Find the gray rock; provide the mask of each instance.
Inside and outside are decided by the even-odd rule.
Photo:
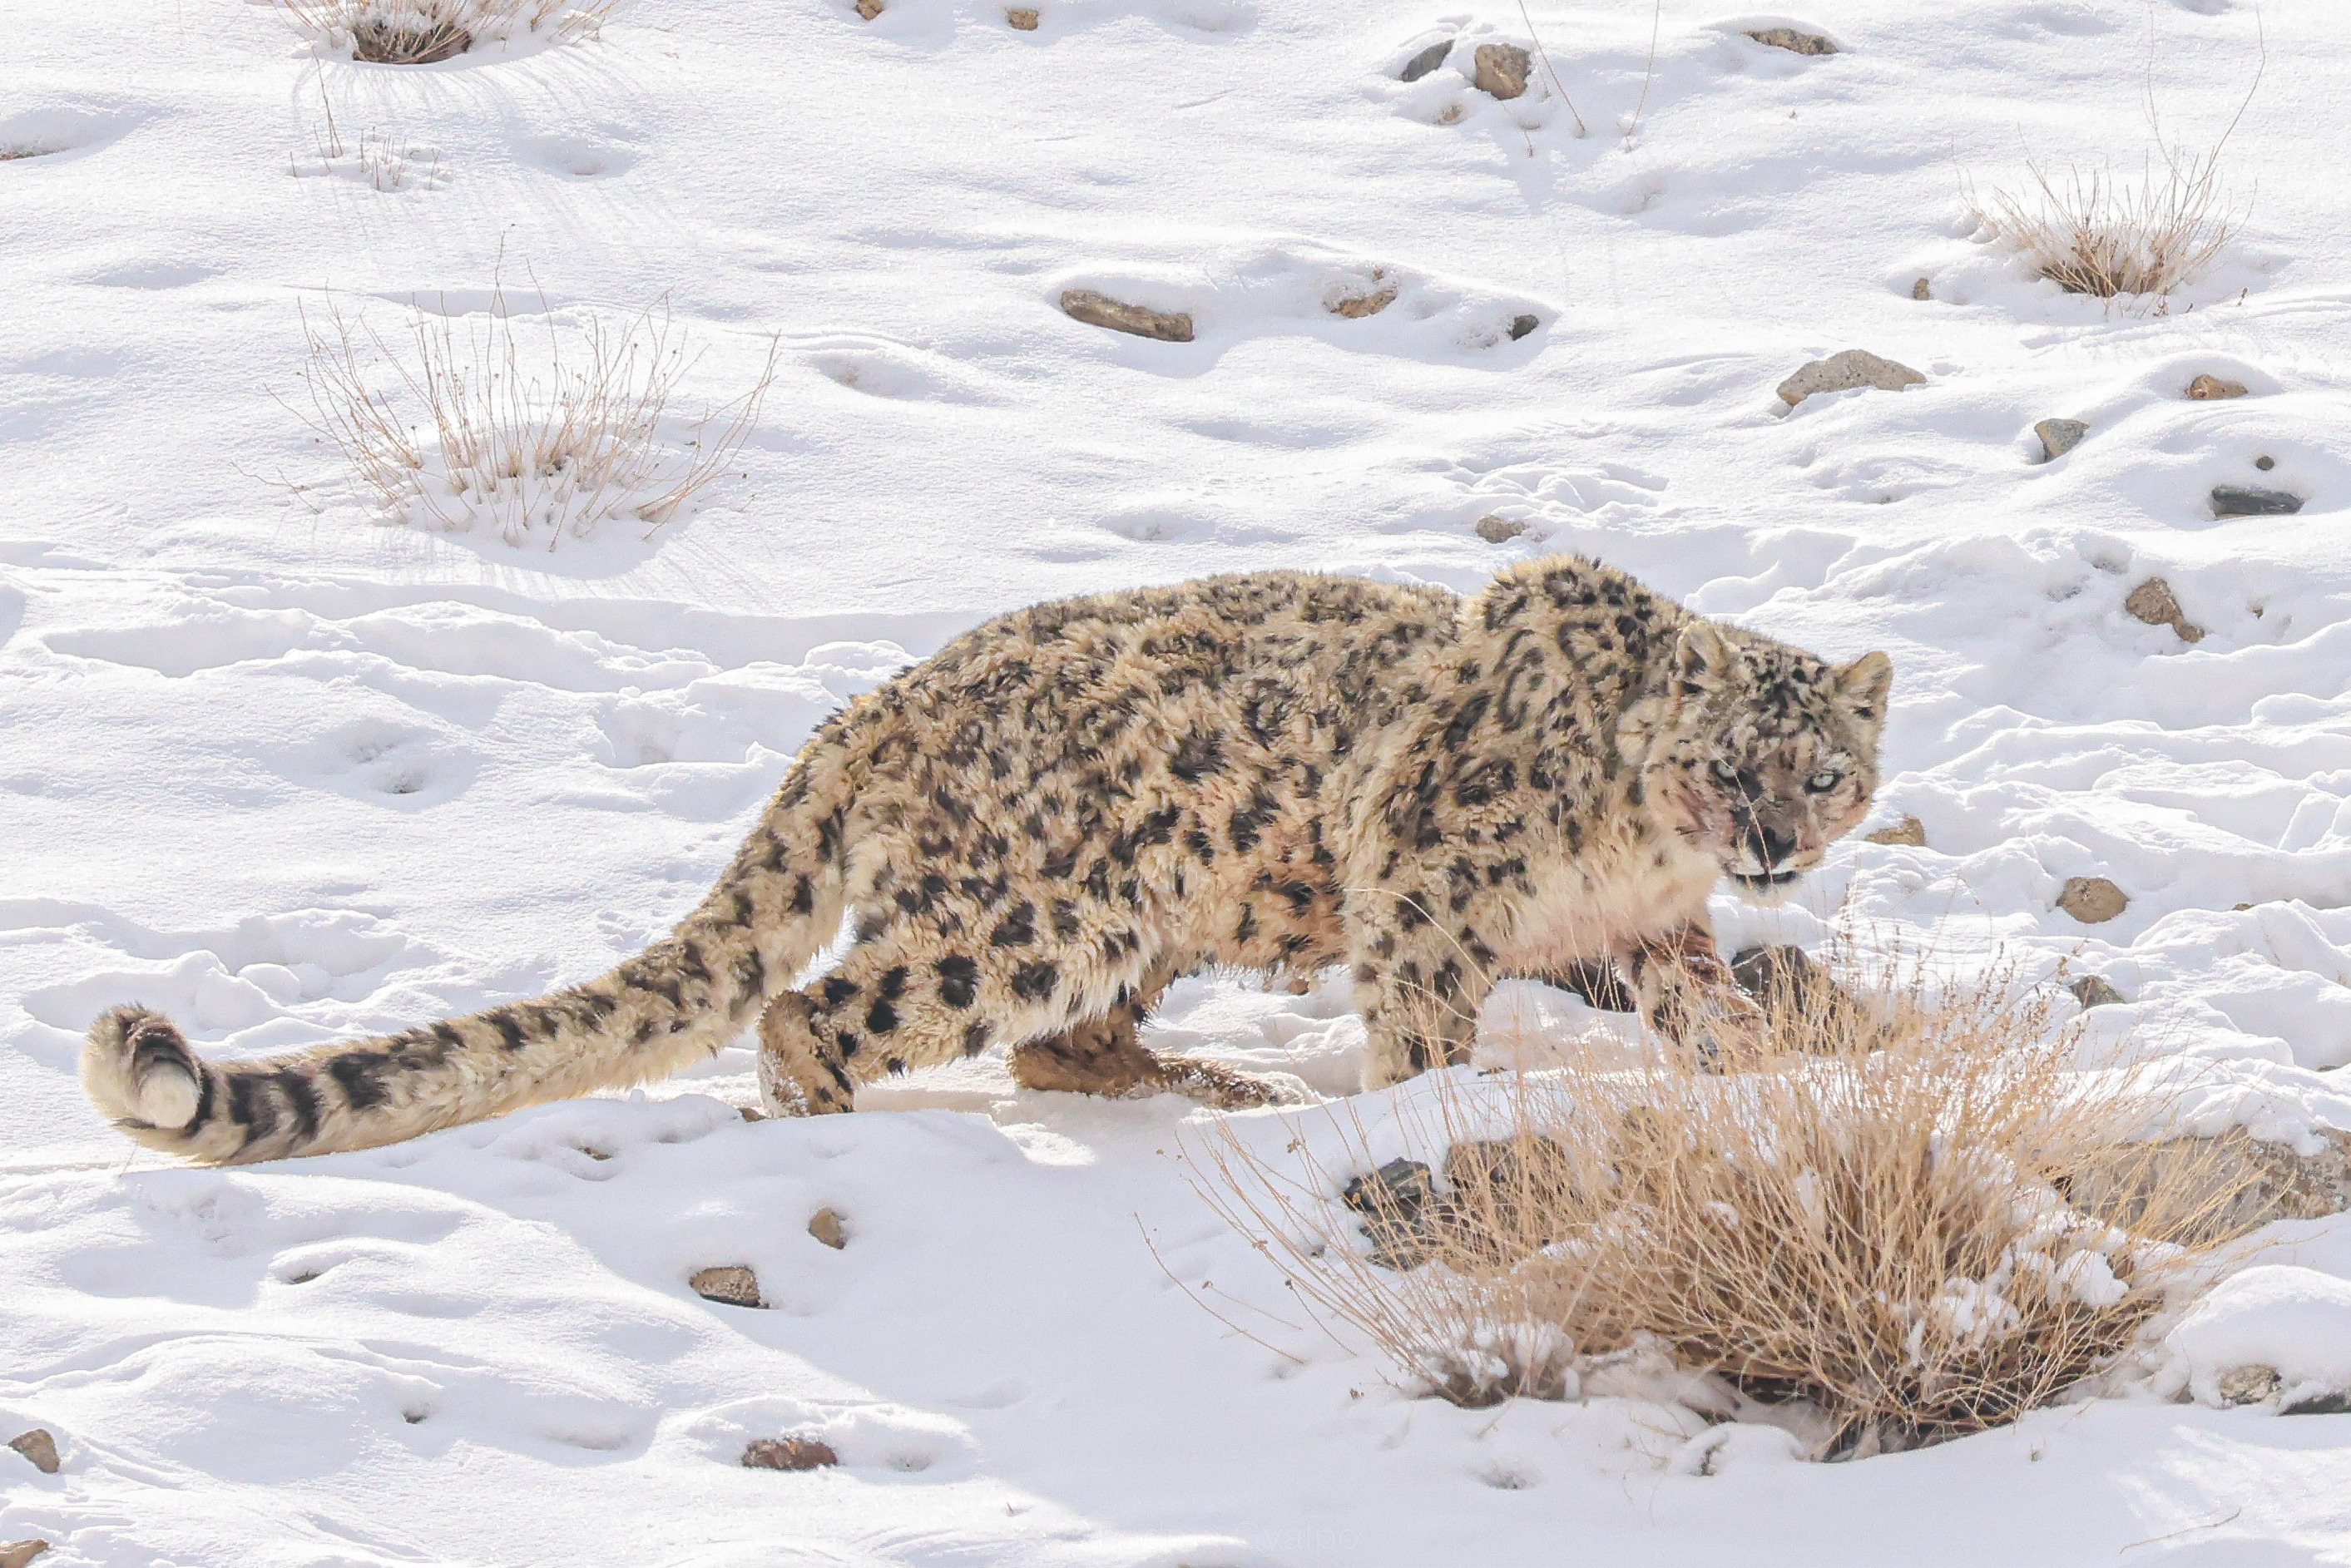
[[[2343,1414],[2351,1413],[2351,1391],[2324,1391],[2282,1405],[2279,1414],[2286,1416]]]
[[[1894,391],[1926,382],[1927,377],[1914,370],[1862,350],[1846,350],[1825,359],[1807,363],[1781,383],[1777,390],[1780,398],[1792,408],[1813,394],[1865,387]]]
[[[2188,621],[2167,581],[2160,578],[2149,578],[2136,587],[2126,599],[2124,608],[2137,620],[2148,624],[2168,626],[2184,641],[2191,643],[2201,641],[2206,634],[2203,629]]]
[[[766,1306],[755,1273],[747,1267],[737,1265],[711,1267],[697,1270],[690,1277],[689,1287],[705,1299],[726,1304],[749,1308],[760,1308]]]
[[[2243,383],[2225,380],[2208,374],[2199,374],[2186,388],[2186,396],[2198,401],[2233,399],[2248,395],[2248,389]]]
[[[2304,503],[2304,498],[2290,492],[2260,487],[2222,485],[2212,488],[2210,498],[2215,517],[2297,514]]]
[[[2056,903],[2056,907],[2084,924],[2096,924],[2113,920],[2126,910],[2129,901],[2127,895],[2111,880],[2101,877],[2074,877],[2065,880]]]
[[[2180,1239],[2195,1244],[2230,1239],[2278,1219],[2319,1219],[2351,1208],[2351,1134],[2322,1128],[2319,1152],[2301,1155],[2287,1145],[2253,1139],[2238,1128],[2213,1138],[2182,1137],[2116,1147],[2086,1168],[2067,1173],[2064,1185],[2070,1204],[2085,1214],[2128,1229],[2146,1217],[2151,1202],[2159,1199],[2162,1209],[2192,1218]]]
[[[1917,816],[1906,814],[1896,825],[1865,834],[1865,841],[1884,845],[1916,847],[1927,847],[1927,841],[1923,824]]]
[[[2266,472],[2273,470],[2275,466],[2275,458],[2266,455],[2261,455],[2254,458],[2254,465],[2258,471]]]
[[[1526,49],[1510,44],[1483,44],[1475,48],[1473,58],[1472,84],[1499,99],[1512,99],[1525,93],[1532,59]]]
[[[1840,53],[1833,42],[1823,37],[1786,26],[1775,26],[1749,31],[1746,36],[1758,43],[1807,56],[1825,56]]]
[[[2224,1371],[2216,1380],[2217,1393],[2225,1403],[2234,1406],[2273,1403],[2283,1392],[2282,1379],[2274,1368],[2263,1365],[2246,1365]]]
[[[1414,55],[1400,69],[1397,78],[1407,83],[1417,81],[1433,72],[1445,63],[1456,41],[1448,37],[1429,45]]]
[[[1478,520],[1475,526],[1476,534],[1489,543],[1499,544],[1504,543],[1527,532],[1528,525],[1521,521],[1503,517],[1497,515],[1489,515]]]
[[[10,1440],[7,1447],[16,1451],[44,1474],[57,1474],[59,1469],[59,1456],[53,1436],[46,1429],[33,1428]]]
[[[1535,315],[1529,313],[1515,316],[1508,328],[1509,336],[1513,341],[1521,340],[1537,329],[1541,324],[1540,319]]]
[[[1120,301],[1093,290],[1070,289],[1061,295],[1060,306],[1066,315],[1081,322],[1165,341],[1186,342],[1193,341],[1193,325],[1189,313],[1162,312]]]
[[[2100,1006],[2126,1003],[2127,999],[2102,977],[2086,976],[2072,983],[2068,988],[2085,1010]]]
[[[1372,1260],[1381,1267],[1410,1270],[1426,1260],[1431,1240],[1430,1227],[1441,1207],[1437,1201],[1428,1165],[1398,1157],[1368,1175],[1352,1177],[1341,1193],[1342,1203],[1364,1218],[1362,1232],[1373,1242]]]
[[[2033,427],[2044,448],[2045,460],[2053,460],[2076,447],[2088,433],[2089,427],[2082,421],[2060,418],[2040,420]]]

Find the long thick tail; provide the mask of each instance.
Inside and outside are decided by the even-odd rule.
[[[667,937],[596,980],[534,1000],[512,1003],[394,1035],[323,1046],[280,1057],[229,1064],[199,1059],[169,1019],[136,1006],[112,1009],[91,1027],[82,1057],[81,1080],[96,1106],[138,1143],[207,1163],[227,1164],[376,1146],[539,1103],[661,1078],[727,1045],[831,936],[841,910],[840,815],[810,810],[804,775],[788,783],[708,898]]]

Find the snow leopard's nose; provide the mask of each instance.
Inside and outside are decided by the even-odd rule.
[[[1793,823],[1778,821],[1759,813],[1750,836],[1751,850],[1766,871],[1775,868],[1796,852],[1801,839]]]

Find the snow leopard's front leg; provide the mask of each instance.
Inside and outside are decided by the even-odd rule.
[[[1652,936],[1625,944],[1614,956],[1617,966],[1629,983],[1644,1020],[1659,1035],[1695,1052],[1697,1062],[1704,1070],[1719,1071],[1727,1064],[1763,1054],[1769,1050],[1767,1013],[1740,988],[1716,947],[1710,928],[1701,917]]]
[[[1428,908],[1428,900],[1405,897],[1373,918],[1367,930],[1358,934],[1353,970],[1356,1006],[1368,1035],[1364,1082],[1367,1090],[1389,1086],[1435,1068],[1467,1062],[1474,1047],[1479,1009],[1494,977],[1494,956],[1472,928],[1457,929]]]

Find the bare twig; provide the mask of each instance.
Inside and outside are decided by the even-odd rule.
[[[1655,0],[1653,6],[1653,25],[1641,93],[1625,132],[1624,150],[1629,152],[1633,148],[1635,139],[1643,115],[1654,76],[1658,38],[1661,26],[1662,0]]]
[[[1535,29],[1525,0],[1519,0],[1519,7],[1531,41],[1542,63],[1544,71],[1554,90],[1568,108],[1576,127],[1576,133],[1579,138],[1588,135],[1588,128],[1559,78],[1546,49]]]

